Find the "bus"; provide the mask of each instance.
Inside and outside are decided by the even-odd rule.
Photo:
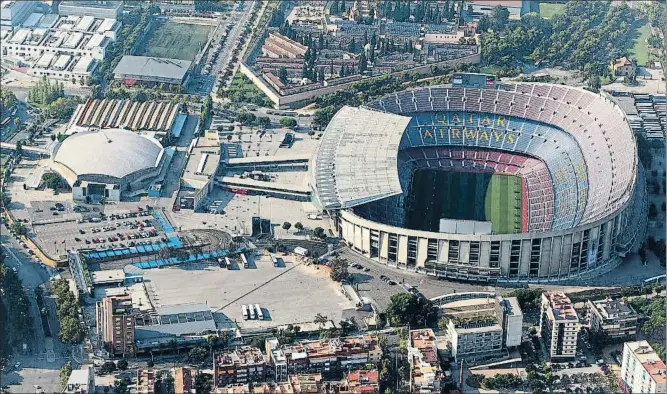
[[[258,320],[262,320],[264,319],[262,311],[259,304],[255,304],[254,307],[256,309],[257,315]]]
[[[244,304],[243,306],[242,304],[242,311],[244,320],[248,320],[249,319],[248,306]]]
[[[243,263],[243,267],[246,269],[249,268],[248,260],[247,259],[244,253],[240,253],[241,259]]]
[[[255,309],[251,303],[248,307],[249,313],[249,318],[251,319],[255,319],[256,317]]]

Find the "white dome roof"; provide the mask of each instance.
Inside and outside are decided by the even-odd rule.
[[[138,171],[157,166],[163,153],[163,149],[160,143],[153,138],[142,136],[134,132],[121,129],[106,129],[98,131],[90,131],[73,134],[62,142],[55,150],[53,154],[53,160],[67,167],[79,176],[89,174],[111,176],[119,179]]]

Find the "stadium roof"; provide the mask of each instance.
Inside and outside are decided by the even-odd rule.
[[[375,111],[362,108],[346,107],[337,112],[327,127],[317,154],[314,176],[322,205],[327,209],[347,208],[402,193],[397,170],[397,159],[399,144],[404,131],[410,121],[409,117]]]
[[[191,61],[184,60],[163,58],[139,56],[123,56],[114,70],[114,74],[129,75],[139,77],[155,77],[182,80],[185,76],[191,65]]]
[[[63,141],[53,154],[53,160],[64,165],[78,175],[87,174],[105,175],[118,178],[122,178],[137,171],[157,166],[163,153],[163,149],[159,142],[154,139],[136,134],[130,131],[119,129],[107,129],[102,131],[88,131],[74,134]]]

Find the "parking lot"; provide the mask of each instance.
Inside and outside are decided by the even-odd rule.
[[[234,321],[243,329],[266,329],[287,324],[313,323],[314,316],[320,313],[337,323],[343,315],[343,310],[354,309],[354,305],[341,293],[339,285],[331,281],[327,272],[316,266],[306,266],[286,255],[284,267],[275,268],[267,254],[255,258],[249,269],[244,269],[242,264],[234,264],[236,269],[230,270],[203,263],[188,264],[169,268],[144,270],[144,279],[153,303],[157,306],[163,306],[184,303],[205,302],[224,319]],[[260,304],[265,320],[243,320],[242,304]]]
[[[135,210],[101,216],[100,208],[96,206],[90,207],[79,206],[66,202],[59,203],[43,202],[31,202],[32,207],[28,210],[32,219],[32,230],[36,236],[36,240],[50,255],[59,255],[64,253],[67,249],[123,247],[135,246],[141,243],[149,243],[161,240],[164,236],[159,227],[155,227],[155,220],[146,210],[140,211]]]

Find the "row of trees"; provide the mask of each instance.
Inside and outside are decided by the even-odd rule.
[[[60,329],[59,336],[62,342],[72,344],[80,343],[84,337],[84,332],[79,321],[79,311],[80,307],[79,302],[75,296],[70,290],[68,282],[64,278],[54,282],[54,287],[56,298],[56,309],[60,324]]]
[[[10,113],[13,111],[18,101],[15,95],[12,91],[7,88],[0,88],[0,114]]]
[[[28,94],[28,100],[29,102],[44,106],[48,105],[60,98],[64,97],[64,87],[62,82],[53,81],[53,83],[44,76],[42,79],[38,80],[36,84],[29,89]]]
[[[23,289],[22,284],[18,276],[14,271],[4,264],[5,254],[4,248],[0,248],[0,258],[2,278],[0,282],[2,286],[3,292],[2,302],[0,302],[0,324],[2,327],[2,334],[0,354],[0,364],[4,364],[12,350],[19,349],[23,344],[27,344],[33,335],[33,328],[32,321],[29,314],[29,300]]]

